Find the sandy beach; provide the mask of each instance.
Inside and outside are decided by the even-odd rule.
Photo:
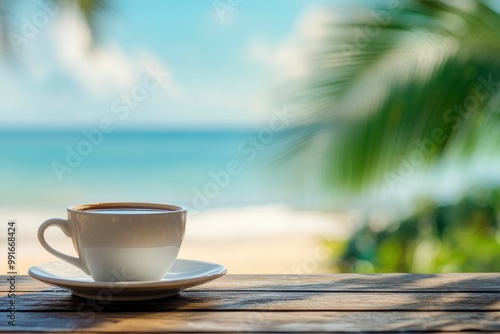
[[[353,232],[357,225],[355,216],[346,214],[305,211],[297,211],[285,206],[266,206],[220,209],[207,211],[194,215],[189,215],[185,238],[178,258],[195,259],[225,264],[231,274],[248,274],[325,273],[329,270],[325,262],[330,255],[328,249],[322,246],[321,240],[325,238],[345,239]],[[33,208],[10,208],[2,210],[0,214],[4,227],[9,219],[16,220],[18,229],[17,242],[17,273],[26,274],[29,267],[38,263],[57,260],[39,245],[36,235],[37,228],[44,220],[54,217],[65,218],[64,208],[60,210]],[[76,254],[68,238],[58,229],[54,228],[47,231],[47,238],[55,248],[69,254]],[[2,272],[7,272],[6,258],[0,265]],[[6,229],[0,234],[5,241]]]

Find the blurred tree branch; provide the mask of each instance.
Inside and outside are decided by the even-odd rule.
[[[94,42],[99,35],[100,27],[100,15],[107,12],[111,9],[110,2],[107,0],[43,0],[43,4],[52,8],[55,13],[59,13],[71,9],[76,9],[90,29]],[[17,39],[27,38],[20,33],[20,35],[12,31],[12,27],[11,23],[16,3],[10,0],[2,0],[0,3],[0,49],[5,53],[9,53],[15,45]],[[40,6],[40,10],[42,13],[45,9]],[[46,15],[50,14],[44,13]]]
[[[490,155],[499,152],[500,98],[499,89],[500,77],[500,15],[483,1],[402,0],[386,2],[396,5],[380,6],[380,2],[366,2],[365,7],[331,7],[332,13],[342,13],[342,19],[324,27],[327,32],[320,49],[310,60],[311,70],[309,77],[299,84],[300,89],[294,91],[292,101],[304,115],[291,134],[288,155],[294,156],[320,151],[323,178],[331,189],[361,192],[371,186],[393,186],[406,177],[401,171],[404,163],[415,169],[422,169],[452,153],[466,158],[479,147]]]

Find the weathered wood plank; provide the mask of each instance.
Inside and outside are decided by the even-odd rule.
[[[431,275],[393,274],[384,275],[229,275],[205,285],[184,291],[179,296],[169,299],[129,303],[110,303],[88,300],[73,296],[63,289],[51,287],[25,276],[17,276],[16,315],[17,325],[14,329],[0,322],[0,331],[38,331],[51,330],[71,332],[103,333],[110,332],[223,332],[246,331],[271,332],[302,331],[340,331],[344,332],[411,331],[427,332],[450,331],[500,331],[500,274],[453,274]],[[3,293],[0,297],[0,316],[5,319],[8,300]],[[7,285],[1,284],[0,290],[5,293]]]
[[[350,274],[314,275],[227,275],[204,285],[193,288],[190,290],[243,290],[266,291],[389,291],[419,291],[423,292],[436,291],[465,292],[479,291],[500,293],[500,273],[476,273],[472,274],[464,273],[462,274],[394,274],[372,275]],[[24,292],[47,290],[52,290],[52,287],[27,276],[17,276],[17,291]],[[0,287],[0,292],[6,292],[7,286],[3,284]],[[7,276],[0,276],[3,282]]]
[[[500,294],[492,293],[411,293],[365,292],[361,293],[341,292],[289,292],[235,291],[202,291],[192,290],[183,292],[179,295],[169,298],[149,301],[123,302],[93,301],[74,296],[67,292],[57,292],[17,293],[16,298],[16,308],[18,312],[29,311],[64,312],[87,311],[149,311],[194,310],[201,311],[205,310],[274,311],[297,311],[301,310],[314,311],[371,311],[382,310],[405,311],[471,311],[475,310],[500,311]],[[0,300],[0,315],[6,311],[7,299],[3,296]]]
[[[0,331],[56,331],[81,333],[90,332],[106,333],[111,332],[138,332],[142,333],[161,332],[232,332],[245,331],[268,332],[302,332],[306,331],[319,332],[333,331],[354,332],[410,331],[415,332],[458,331],[500,331],[500,312],[472,312],[468,313],[444,312],[290,312],[207,312],[99,313],[61,313],[27,312],[18,314],[15,329],[0,323]]]

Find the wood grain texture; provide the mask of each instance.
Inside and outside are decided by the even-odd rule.
[[[6,322],[8,299],[6,295],[6,284],[1,284],[0,303],[0,332],[41,332],[48,331],[94,333],[123,332],[135,333],[164,332],[326,332],[330,331],[347,332],[425,332],[500,331],[500,274],[454,274],[432,275],[394,274],[387,275],[230,275],[204,285],[183,291],[180,295],[165,299],[129,303],[119,302],[93,301],[74,296],[64,289],[54,288],[25,276],[17,276],[16,309],[16,328],[9,327]],[[7,276],[1,276],[3,282]]]
[[[79,310],[116,311],[143,311],[201,310],[268,311],[296,311],[300,310],[317,311],[368,311],[387,310],[410,311],[468,311],[477,310],[500,311],[500,293],[388,293],[384,292],[374,293],[328,292],[263,292],[233,291],[186,291],[177,296],[163,299],[147,301],[138,301],[131,303],[124,302],[100,301],[89,303],[86,299],[71,295],[69,292],[57,292],[17,293],[16,298],[17,311],[73,312]],[[1,297],[0,302],[1,310],[6,306],[7,298]]]
[[[481,273],[475,274],[464,273],[460,274],[386,274],[372,275],[350,274],[312,275],[227,275],[207,284],[190,289],[191,290],[241,290],[264,291],[361,291],[407,291],[426,292],[435,291],[466,292],[478,291],[491,292],[500,292],[500,273]],[[34,279],[29,276],[17,276],[17,290],[26,292],[52,289],[53,287]],[[7,287],[3,283],[0,287],[0,292],[5,292]],[[2,280],[7,276],[1,276]]]
[[[170,312],[94,313],[61,313],[21,312],[18,316],[16,331],[42,331],[47,330],[71,332],[97,332],[101,333],[116,332],[138,332],[142,333],[159,332],[301,332],[309,331],[318,332],[336,331],[347,332],[362,332],[400,331],[423,332],[450,331],[500,331],[500,312],[472,312],[468,313],[446,312],[288,312]],[[0,330],[10,330],[2,324]]]

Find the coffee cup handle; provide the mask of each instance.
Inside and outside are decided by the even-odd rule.
[[[81,258],[79,258],[67,255],[60,252],[51,247],[46,241],[44,236],[45,230],[51,226],[56,226],[60,228],[67,237],[71,237],[67,220],[57,218],[53,218],[46,221],[39,227],[38,232],[38,239],[43,248],[44,248],[51,254],[77,267],[89,275],[91,275],[87,267],[84,263]]]

